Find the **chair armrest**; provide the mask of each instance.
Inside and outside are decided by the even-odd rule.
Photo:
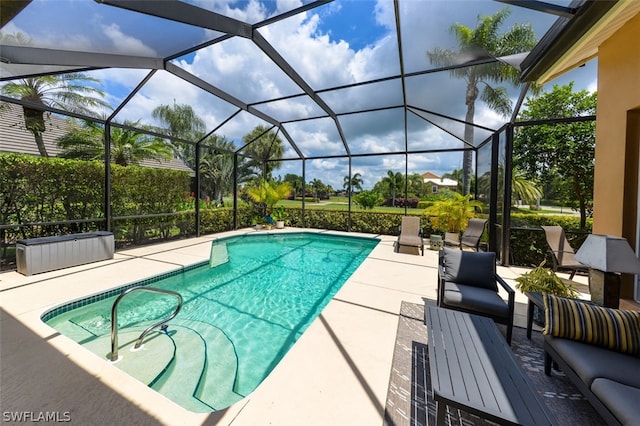
[[[564,253],[575,254],[575,251],[571,250],[557,250],[559,251],[550,250],[551,252],[555,254],[556,253]]]
[[[444,298],[444,289],[445,285],[444,272],[444,268],[442,264],[438,265],[438,272],[437,293],[437,306],[441,306],[441,304]]]
[[[515,290],[508,284],[498,275],[496,273],[496,281],[503,289],[507,291],[508,295],[508,300],[509,310],[513,313],[515,301]]]
[[[507,291],[510,294],[515,294],[515,290],[498,275],[496,273],[496,280],[499,285],[503,287],[503,289]]]

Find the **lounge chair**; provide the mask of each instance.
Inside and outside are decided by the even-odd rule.
[[[545,233],[549,249],[552,255],[553,267],[553,271],[557,271],[559,269],[566,269],[571,271],[569,279],[572,280],[576,272],[579,270],[587,272],[589,267],[575,260],[574,257],[575,252],[566,238],[565,232],[561,226],[541,226]]]
[[[417,248],[424,257],[424,247],[423,234],[420,222],[420,218],[415,216],[403,216],[401,224],[399,228],[399,233],[398,238],[395,244],[395,251],[399,252],[401,246]]]
[[[445,233],[445,245],[457,247],[461,249],[468,247],[478,251],[480,240],[485,228],[487,221],[486,219],[474,218],[469,220],[467,227],[460,238],[456,239],[457,234]]]
[[[439,253],[437,301],[437,306],[489,317],[497,323],[505,324],[507,328],[506,340],[510,344],[512,336],[515,298],[515,292],[496,272],[496,265],[495,252],[471,252],[445,247]],[[498,292],[499,285],[508,293],[508,298],[505,302]]]

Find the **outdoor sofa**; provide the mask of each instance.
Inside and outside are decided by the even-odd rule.
[[[631,425],[640,423],[640,312],[617,310],[544,294],[546,325],[544,330],[545,374],[550,376],[553,361],[584,395],[608,425]]]

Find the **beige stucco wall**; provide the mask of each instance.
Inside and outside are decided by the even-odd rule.
[[[598,54],[598,97],[596,131],[594,199],[594,233],[624,236],[633,244],[636,235],[624,235],[630,233],[629,224],[631,220],[637,227],[637,216],[636,207],[630,212],[629,206],[637,206],[638,192],[637,186],[638,172],[638,131],[631,131],[630,126],[636,126],[640,124],[637,120],[631,125],[628,119],[630,111],[640,108],[640,48],[637,43],[640,38],[640,13],[628,22],[600,46]]]

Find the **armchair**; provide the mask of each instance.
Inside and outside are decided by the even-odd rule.
[[[496,273],[495,252],[470,252],[444,247],[439,254],[437,301],[438,306],[488,317],[498,323],[507,325],[507,333],[506,340],[510,345],[512,336],[515,296],[515,291]],[[498,285],[504,289],[508,295],[507,302],[498,293]]]

